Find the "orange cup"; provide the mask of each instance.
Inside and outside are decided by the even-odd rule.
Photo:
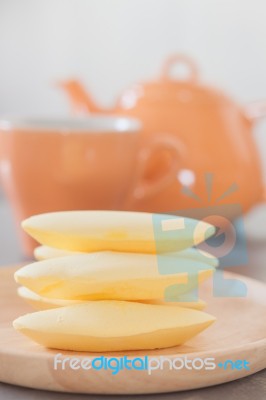
[[[100,209],[111,210],[126,209],[126,205],[133,197],[142,198],[163,190],[177,169],[174,160],[178,158],[176,154],[179,150],[173,141],[166,138],[154,140],[148,149],[140,148],[139,143],[141,124],[138,120],[131,118],[107,116],[91,116],[84,118],[9,120],[0,120],[0,174],[3,188],[12,207],[25,255],[31,256],[35,243],[22,232],[20,224],[23,219],[35,214],[46,212],[65,210]],[[172,152],[172,163],[168,170],[150,182],[145,177],[149,168],[148,164],[155,161],[159,150]],[[158,163],[161,159],[157,157]]]

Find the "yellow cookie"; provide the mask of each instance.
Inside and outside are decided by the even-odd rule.
[[[206,302],[200,299],[197,300],[199,301],[188,301],[182,300],[182,296],[179,296],[181,297],[177,301],[171,302],[173,301],[167,301],[162,299],[158,300],[150,300],[142,301],[142,303],[149,304],[165,306],[180,307],[185,308],[189,308],[197,310],[203,310],[206,306]]]
[[[14,275],[17,282],[44,297],[59,299],[76,300],[98,300],[102,299],[111,300],[148,300],[165,298],[165,291],[169,286],[176,285],[174,295],[179,296],[192,290],[199,283],[213,274],[214,268],[210,266],[197,261],[168,254],[161,255],[107,252],[98,252],[87,254],[56,258],[33,263],[18,270]]]
[[[96,301],[28,314],[16,319],[13,324],[14,328],[38,343],[49,348],[64,350],[101,352],[107,351],[144,350],[170,347],[182,344],[206,328],[214,322],[215,318],[201,311],[183,308],[118,301]]]
[[[30,305],[37,310],[43,310],[53,308],[63,307],[76,304],[85,303],[85,301],[79,300],[66,300],[54,299],[43,297],[24,287],[18,287],[18,295],[26,301]],[[164,305],[171,306],[176,306],[195,309],[201,310],[205,308],[206,304],[203,300],[193,301],[184,301],[181,297],[179,302],[169,302],[162,300],[155,300],[145,301],[145,303],[150,304]]]
[[[34,249],[34,256],[36,260],[44,260],[52,258],[63,257],[70,255],[85,254],[84,252],[78,252],[65,250],[61,249],[57,249],[52,247],[46,246],[39,246]]]
[[[155,253],[177,251],[196,245],[200,243],[215,233],[215,228],[204,222],[172,215],[164,215],[147,213],[112,211],[71,211],[67,212],[58,212],[43,214],[31,217],[22,222],[22,228],[41,244],[60,249],[82,252],[91,252],[107,250],[115,251],[141,253]]]
[[[38,310],[44,310],[52,308],[63,307],[76,304],[79,304],[83,301],[77,300],[68,300],[52,299],[41,296],[23,286],[18,288],[17,292],[19,296],[35,309]]]
[[[202,262],[210,265],[214,267],[218,267],[218,259],[210,254],[202,251],[195,248],[191,248],[176,252],[171,254],[175,255],[181,258],[187,258]],[[52,258],[63,257],[70,255],[87,254],[83,252],[77,252],[59,249],[54,248],[47,246],[39,246],[34,249],[34,255],[37,260],[44,260]]]

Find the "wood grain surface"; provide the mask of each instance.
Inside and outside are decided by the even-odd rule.
[[[77,393],[114,394],[125,394],[158,393],[185,390],[215,385],[244,377],[254,373],[266,367],[266,285],[254,280],[226,272],[225,279],[238,279],[245,283],[248,289],[248,295],[244,298],[223,298],[213,297],[211,280],[205,283],[200,291],[200,296],[209,303],[207,311],[217,317],[217,322],[210,328],[182,346],[160,350],[104,354],[108,357],[119,357],[125,355],[132,357],[143,356],[156,357],[163,356],[169,358],[186,357],[191,360],[196,358],[215,357],[216,364],[223,363],[229,359],[236,361],[246,359],[250,364],[250,370],[242,369],[221,368],[217,367],[213,370],[172,370],[166,369],[153,371],[152,375],[148,375],[146,371],[123,370],[116,375],[112,375],[110,371],[54,369],[54,355],[60,352],[43,348],[12,329],[12,320],[20,315],[33,311],[16,294],[17,286],[13,279],[14,271],[19,267],[7,267],[0,269],[0,381],[32,388]],[[99,354],[70,352],[60,351],[65,356],[98,358]]]

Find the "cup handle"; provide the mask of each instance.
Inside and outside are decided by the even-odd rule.
[[[245,106],[244,111],[247,118],[252,121],[255,121],[259,119],[264,118],[266,117],[266,100],[262,100],[260,101],[256,101],[249,104]]]
[[[153,196],[160,192],[169,186],[172,182],[176,180],[177,175],[180,168],[180,160],[184,157],[185,151],[184,145],[177,139],[171,136],[164,135],[159,137],[156,137],[149,141],[149,145],[144,147],[140,150],[139,159],[140,166],[137,183],[133,191],[134,200],[141,200],[151,196]],[[151,180],[147,179],[148,167],[156,152],[161,152],[165,150],[170,158],[169,166],[165,172],[160,176]],[[158,169],[160,160],[160,157],[157,156],[158,159],[155,164],[155,168]]]

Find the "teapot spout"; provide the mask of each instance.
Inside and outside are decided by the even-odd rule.
[[[98,107],[90,96],[85,90],[82,84],[77,80],[73,79],[73,80],[62,81],[58,83],[58,86],[65,91],[70,101],[71,107],[74,112],[83,113],[100,113],[104,111],[99,107]]]

